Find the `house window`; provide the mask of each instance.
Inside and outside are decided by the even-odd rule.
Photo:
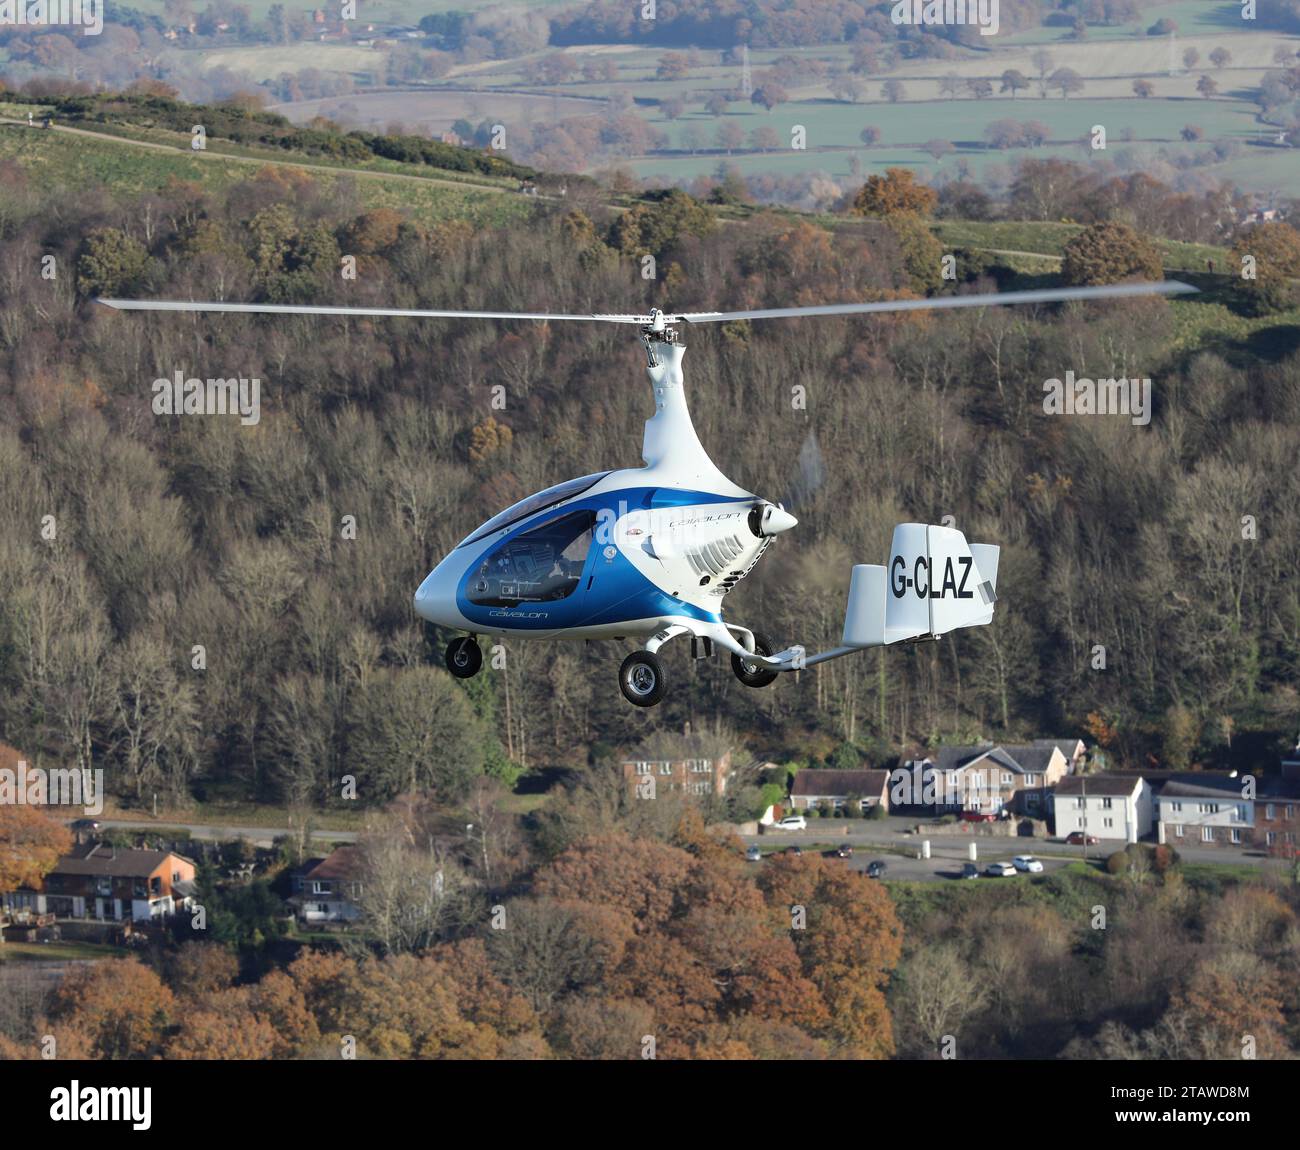
[[[1086,805],[1086,801],[1084,797],[1079,797],[1075,799],[1075,805],[1076,809],[1084,809]]]
[[[1182,808],[1181,802],[1175,801],[1170,804],[1171,811],[1176,813],[1181,812]]]
[[[1287,820],[1293,820],[1295,816],[1295,808],[1294,804],[1287,804],[1285,808],[1285,816]]]
[[[1008,772],[1002,772],[1002,785],[1011,785],[1013,781],[1012,773]]]
[[[1181,824],[1175,824],[1174,831],[1176,837],[1180,838],[1184,837],[1184,826]]]
[[[1203,842],[1214,842],[1214,831],[1212,827],[1206,826],[1201,828],[1201,838]]]
[[[1234,844],[1240,844],[1242,840],[1240,829],[1233,828],[1230,833],[1231,842]]]
[[[1076,825],[1080,828],[1084,828],[1086,825],[1086,817],[1080,815],[1076,820]]]
[[[1276,845],[1277,837],[1276,832],[1268,831],[1266,834],[1266,845],[1270,847]]]
[[[1265,810],[1265,817],[1269,820],[1273,820],[1276,816],[1274,803],[1267,803]]]
[[[1025,779],[1025,785],[1029,787],[1037,785],[1037,779],[1035,775],[1031,774],[1026,774]]]
[[[1106,828],[1113,828],[1113,819],[1108,817],[1103,819],[1103,823]]]
[[[1237,804],[1234,816],[1237,821],[1245,822],[1249,822],[1249,807],[1245,804]]]
[[[1109,797],[1104,797],[1102,800],[1102,808],[1107,810],[1112,809],[1112,799]]]
[[[670,776],[673,774],[672,767],[672,763],[668,761],[663,761],[658,764],[659,768],[659,774],[662,776]]]

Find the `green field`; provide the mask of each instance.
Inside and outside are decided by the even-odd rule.
[[[0,124],[0,158],[17,160],[34,181],[50,187],[67,186],[104,188],[125,202],[164,188],[170,179],[201,181],[216,189],[252,178],[263,161],[209,154],[200,157],[179,148],[174,152],[113,139]],[[413,218],[429,224],[460,217],[488,225],[531,210],[528,203],[489,187],[452,187],[429,178],[427,167],[418,175],[403,176],[383,170],[359,175],[307,161],[268,161],[306,169],[326,188],[336,187],[341,179],[354,179],[359,201],[368,209],[384,207],[407,212]]]
[[[50,962],[91,961],[121,957],[131,953],[123,948],[102,944],[69,940],[47,943],[6,942],[0,945],[0,962]]]

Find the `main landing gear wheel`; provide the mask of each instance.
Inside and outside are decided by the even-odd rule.
[[[483,658],[481,649],[473,637],[462,637],[452,641],[447,647],[445,653],[445,661],[448,671],[455,677],[465,679],[471,678],[481,669]]]
[[[625,698],[635,705],[643,707],[653,706],[660,702],[666,693],[667,686],[664,668],[658,656],[647,651],[639,651],[631,654],[623,661],[619,673],[619,686]]]
[[[760,688],[768,686],[777,678],[778,672],[734,653],[731,656],[732,667],[735,674],[742,683],[751,688]],[[754,631],[755,653],[765,656],[773,655],[775,647],[773,643],[764,633]]]

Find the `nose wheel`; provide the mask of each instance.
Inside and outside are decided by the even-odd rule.
[[[454,639],[447,647],[445,653],[445,661],[448,671],[457,678],[466,679],[473,677],[481,669],[483,658],[481,649],[473,636],[468,636]]]
[[[663,664],[658,656],[648,651],[639,651],[631,654],[623,661],[619,673],[619,684],[623,695],[632,704],[643,707],[653,706],[660,702],[666,693],[667,686]]]
[[[748,660],[739,655],[732,653],[731,658],[733,670],[737,678],[745,685],[752,688],[761,688],[769,685],[777,678],[778,672],[752,660]],[[774,643],[762,632],[754,631],[755,653],[764,656],[771,656],[774,651]]]

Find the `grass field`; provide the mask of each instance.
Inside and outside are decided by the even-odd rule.
[[[978,178],[993,178],[1024,155],[1085,157],[1080,141],[1097,124],[1107,128],[1108,148],[1102,159],[1124,158],[1126,165],[1174,182],[1190,157],[1199,176],[1233,181],[1254,192],[1287,191],[1300,184],[1300,149],[1264,147],[1276,132],[1259,122],[1252,96],[1280,43],[1300,48],[1300,38],[1262,31],[1240,17],[1240,7],[1211,0],[1183,0],[1144,11],[1141,21],[1113,28],[1090,28],[1085,40],[1069,40],[1067,28],[1045,28],[1018,35],[1001,35],[953,60],[904,60],[887,73],[865,77],[858,104],[834,99],[824,78],[786,86],[791,100],[769,113],[746,103],[733,104],[723,120],[702,109],[708,93],[741,88],[741,68],[714,50],[698,50],[698,64],[684,80],[664,81],[655,76],[663,49],[618,45],[600,53],[617,64],[613,83],[575,80],[549,88],[528,84],[528,59],[486,62],[458,69],[423,93],[404,95],[402,117],[440,129],[460,115],[476,121],[486,115],[509,126],[512,117],[552,118],[578,113],[546,101],[557,95],[605,99],[615,92],[630,93],[640,114],[669,137],[665,152],[625,160],[639,176],[671,182],[712,174],[724,158],[748,175],[822,172],[840,181],[895,165],[917,167],[927,175],[943,172],[918,145],[937,137],[956,145],[958,155]],[[996,92],[998,77],[1010,67],[1036,78],[1035,50],[1045,45],[1052,54],[1052,68],[1071,67],[1085,79],[1085,91],[1067,100],[1055,92],[1041,99],[1036,84],[1017,98]],[[1002,118],[1043,121],[1051,131],[1051,145],[1036,150],[992,151],[982,147],[988,124]],[[781,55],[816,62],[833,71],[849,63],[849,45],[823,45],[808,48],[752,50],[749,55],[755,84]],[[727,158],[716,148],[716,133],[724,121],[748,133],[770,125],[782,140],[782,149],[761,154],[742,149]],[[994,97],[943,99],[938,85],[946,74],[994,79]],[[903,80],[907,95],[899,103],[885,103],[879,89],[886,76]],[[1147,26],[1166,14],[1179,24],[1175,38],[1147,36]],[[1132,81],[1140,75],[1155,84],[1155,96],[1142,101],[1132,94]],[[868,125],[881,130],[880,146],[863,151],[857,134]],[[674,122],[662,115],[662,103],[673,98],[684,101],[687,112]],[[1195,89],[1204,74],[1215,77],[1220,94],[1206,101]],[[787,145],[796,124],[806,128],[807,148],[796,152]],[[1215,69],[1207,58],[1217,46],[1232,52],[1227,68]],[[1236,155],[1216,157],[1212,149],[1222,140],[1244,145]],[[1186,145],[1179,134],[1189,124],[1203,130],[1203,141]],[[564,49],[578,61],[598,54],[594,45]],[[1192,47],[1201,55],[1194,69],[1185,69],[1181,54]],[[383,103],[357,109],[373,124]],[[537,93],[532,99],[516,94],[521,88]],[[606,166],[608,157],[597,157],[591,166]]]
[[[199,181],[217,189],[251,178],[265,161],[210,153],[200,157],[186,151],[139,146],[120,139],[42,130],[4,124],[0,126],[0,158],[18,160],[35,181],[51,189],[60,187],[99,188],[126,203],[165,187],[170,179]],[[430,169],[409,168],[409,177],[390,170],[404,165],[391,165],[357,174],[350,170],[289,160],[289,166],[304,167],[326,188],[336,188],[342,179],[354,180],[359,201],[368,209],[383,207],[406,211],[414,219],[429,224],[453,218],[465,218],[489,224],[528,212],[531,207],[519,198],[503,194],[494,187],[450,186],[429,179]]]
[[[502,7],[496,0],[357,0],[357,22],[363,25],[367,23],[406,25],[415,25],[425,15],[451,11],[480,12]],[[165,11],[165,0],[131,0],[130,6],[138,11],[161,16]],[[246,0],[246,4],[255,20],[264,20],[276,0]],[[568,6],[572,0],[528,0],[528,7],[541,9]],[[285,6],[289,11],[300,10],[310,12],[320,5],[308,3],[294,3],[290,0]],[[199,4],[195,10],[200,12],[204,6]]]
[[[130,953],[126,949],[108,945],[70,940],[47,943],[6,942],[0,945],[0,962],[48,962],[93,961],[121,957]]]

